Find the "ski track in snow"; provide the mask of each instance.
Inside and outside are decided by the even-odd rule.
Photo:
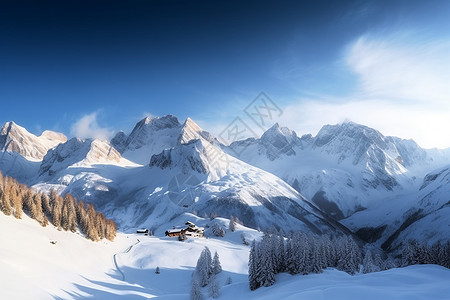
[[[123,272],[120,268],[117,262],[117,255],[121,253],[115,253],[113,256],[114,263],[117,270],[122,276],[122,281],[126,281],[126,278],[124,273]],[[135,244],[129,246],[125,251],[121,252],[122,253],[129,253],[133,247],[140,243],[140,241],[138,238],[137,241]]]

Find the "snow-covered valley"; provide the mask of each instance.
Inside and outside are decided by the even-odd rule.
[[[255,231],[238,226],[236,232],[228,232],[224,238],[205,238],[189,239],[181,243],[175,238],[120,233],[114,242],[91,242],[76,234],[58,231],[51,226],[43,228],[37,222],[26,217],[22,221],[0,214],[0,254],[0,293],[3,299],[147,299],[151,298],[172,299],[188,299],[191,286],[191,279],[199,254],[205,246],[218,252],[223,270],[217,277],[222,291],[219,299],[340,299],[344,300],[375,299],[448,299],[449,291],[450,270],[437,265],[419,265],[373,273],[352,275],[333,269],[327,269],[321,274],[300,275],[278,274],[276,284],[270,287],[263,287],[255,291],[250,291],[248,284],[247,265],[250,246],[243,245],[240,236],[244,232],[249,238],[261,235]],[[209,290],[205,287],[201,290],[206,298]],[[160,274],[155,273],[156,267],[160,267]],[[229,277],[232,283],[226,284]],[[56,244],[49,243],[56,240]]]

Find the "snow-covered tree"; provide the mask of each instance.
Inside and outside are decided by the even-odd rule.
[[[218,237],[224,237],[226,233],[225,229],[221,228],[223,227],[216,223],[214,223],[211,228],[213,234]]]
[[[190,293],[190,299],[193,300],[202,300],[204,299],[199,282],[197,280],[195,274],[192,279],[192,285]]]
[[[160,269],[158,265],[155,270],[155,274],[160,274]]]
[[[225,285],[230,285],[232,282],[232,278],[230,277],[228,277],[225,282]]]
[[[249,257],[249,281],[250,289],[253,290],[257,289],[261,286],[260,279],[261,265],[257,247],[255,240],[252,241],[251,246]]]
[[[236,230],[236,223],[235,218],[234,216],[230,216],[229,226],[229,230],[233,232]]]
[[[211,253],[208,247],[205,247],[202,251],[196,265],[195,274],[201,287],[208,285],[212,271],[212,262]]]
[[[341,252],[339,254],[339,259],[337,268],[342,271],[346,272],[352,275],[356,273],[359,269],[360,261],[360,252],[359,248],[351,237],[349,236],[343,238],[343,244],[341,248]]]
[[[212,267],[211,265],[212,270],[212,274],[219,274],[222,270],[222,268],[217,251],[216,251],[214,255],[214,257],[212,261]]]
[[[220,295],[220,286],[218,281],[215,275],[213,274],[211,278],[211,282],[209,284],[208,288],[209,292],[209,296],[213,298],[218,298]]]
[[[372,252],[368,249],[366,252],[366,253],[363,260],[362,273],[365,274],[375,272],[380,270],[375,265],[374,260],[372,254]]]
[[[274,262],[275,258],[273,249],[274,249],[273,239],[271,239],[271,235],[266,233],[263,238],[259,246],[260,255],[261,271],[260,283],[267,287],[273,285],[275,281],[275,273]]]
[[[243,243],[245,245],[249,245],[249,242],[247,241],[245,236],[243,232],[241,235],[242,244]]]
[[[402,244],[402,266],[405,266],[412,265],[420,263],[417,257],[417,254],[419,246],[416,240],[409,240]]]

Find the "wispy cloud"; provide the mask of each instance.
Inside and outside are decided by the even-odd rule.
[[[77,137],[82,138],[90,138],[106,140],[112,136],[113,132],[110,128],[102,127],[99,125],[97,120],[98,112],[93,112],[82,117],[72,125],[71,130],[71,134]]]
[[[351,71],[357,75],[357,84],[355,88],[355,92],[348,96],[339,98],[325,95],[307,99],[299,99],[284,109],[283,123],[301,133],[316,133],[325,124],[332,124],[341,122],[349,119],[353,121],[373,127],[388,135],[394,135],[404,138],[413,138],[422,146],[427,148],[436,147],[443,148],[450,147],[450,136],[442,133],[450,128],[450,50],[450,43],[446,40],[437,40],[426,36],[409,33],[397,33],[388,37],[362,36],[348,46],[343,58],[347,63],[347,69],[342,71]]]
[[[442,40],[434,40],[427,36],[410,33],[397,33],[388,37],[379,38],[366,35],[361,37],[349,47],[346,58],[349,68],[360,77],[360,92],[366,95],[406,101],[420,101],[428,103],[448,102],[450,91],[449,81],[450,77],[450,43],[448,39]]]

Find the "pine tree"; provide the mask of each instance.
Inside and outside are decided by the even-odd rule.
[[[41,197],[42,209],[44,213],[46,216],[50,216],[51,214],[52,209],[51,208],[49,198],[45,193],[41,193]]]
[[[418,245],[417,241],[413,240],[409,240],[402,244],[402,266],[407,266],[412,265],[420,263],[417,259],[417,254],[419,245]]]
[[[382,266],[381,265],[381,270],[388,270],[394,268],[398,267],[397,266],[397,265],[394,260],[391,259],[393,258],[388,257],[385,261],[384,259]]]
[[[192,285],[190,295],[190,299],[193,300],[202,300],[204,299],[199,282],[197,281],[196,276],[193,276],[192,281]]]
[[[211,281],[209,285],[209,296],[213,298],[218,298],[220,295],[220,286],[218,281],[215,275],[213,274],[211,278]]]
[[[21,196],[19,193],[15,193],[13,200],[14,217],[18,219],[22,219],[21,218],[23,211],[22,197]]]
[[[159,266],[157,266],[155,272],[155,274],[160,274],[160,270]]]
[[[224,237],[226,233],[225,231],[219,224],[215,223],[214,223],[211,228],[213,234],[218,237]]]
[[[229,230],[233,232],[236,230],[236,223],[235,218],[234,216],[230,216],[229,226]]]
[[[359,259],[360,261],[359,249],[351,237],[343,237],[343,246],[342,251],[339,255],[338,269],[353,275],[359,270]]]
[[[213,274],[212,269],[212,262],[211,253],[208,247],[205,247],[201,253],[197,262],[195,273],[196,276],[201,287],[208,285],[210,278],[211,274]]]
[[[34,194],[32,199],[33,201],[32,214],[32,218],[33,218],[37,221],[43,226],[46,225],[46,219],[43,212],[42,207],[41,198],[40,194],[36,193],[37,194]]]
[[[260,265],[260,259],[259,259],[257,246],[255,240],[251,243],[250,253],[249,256],[249,280],[250,290],[254,290],[260,287],[261,285],[259,281],[261,268]]]
[[[88,204],[87,209],[87,225],[86,234],[87,238],[92,240],[94,241],[98,241],[99,239],[97,229],[97,214],[93,205],[92,204]]]
[[[0,210],[6,215],[11,215],[12,209],[9,200],[8,190],[9,189],[5,188],[4,189],[0,196]]]
[[[55,196],[57,197],[53,200],[52,219],[53,225],[59,229],[60,231],[61,227],[62,210],[63,206],[63,199],[59,196]],[[52,197],[49,198],[52,199]]]
[[[262,241],[260,245],[261,265],[261,274],[260,283],[266,287],[273,285],[275,281],[275,275],[273,263],[272,246],[273,246],[270,242],[270,235],[265,234]]]
[[[365,274],[374,272],[378,271],[376,267],[375,266],[371,251],[369,250],[367,250],[363,261],[362,273]]]
[[[321,252],[319,242],[316,238],[313,241],[312,253],[311,258],[312,256],[311,268],[311,272],[314,273],[322,273],[322,267],[324,263],[322,261],[324,257],[321,256]]]
[[[22,200],[23,206],[23,210],[27,213],[31,214],[33,204],[33,200],[32,198],[33,196],[31,191],[29,190],[23,194]]]
[[[217,251],[216,251],[214,255],[214,257],[212,261],[212,273],[216,275],[220,273],[222,270],[222,268]]]

